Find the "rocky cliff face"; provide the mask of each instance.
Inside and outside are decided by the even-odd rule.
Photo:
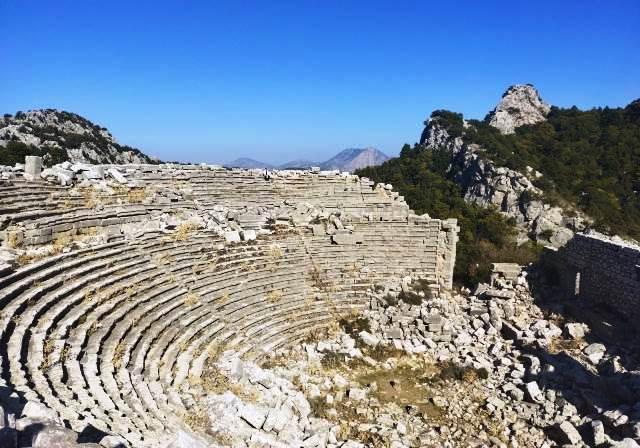
[[[0,146],[10,150],[15,149],[43,156],[46,162],[53,163],[68,161],[75,163],[125,164],[130,163],[156,163],[156,160],[144,154],[137,149],[117,143],[107,129],[99,126],[76,114],[52,109],[42,109],[16,113],[15,117],[7,113],[0,120]]]
[[[486,119],[490,125],[498,129],[504,134],[513,134],[518,126],[531,125],[544,121],[550,110],[550,106],[543,101],[535,87],[529,84],[512,86],[504,93],[502,98],[494,110],[487,115]]]
[[[586,217],[574,212],[570,214],[560,207],[549,205],[542,200],[543,191],[532,184],[532,180],[543,175],[530,169],[526,174],[504,167],[498,166],[487,157],[483,148],[478,145],[465,143],[463,138],[451,136],[436,116],[428,121],[421,142],[428,149],[447,149],[451,154],[451,163],[449,167],[449,174],[462,189],[466,200],[484,207],[495,207],[507,216],[514,218],[520,231],[519,240],[523,242],[530,238],[542,243],[560,247],[572,238],[575,231],[584,230],[587,221]],[[464,121],[464,127],[469,128],[469,124]]]

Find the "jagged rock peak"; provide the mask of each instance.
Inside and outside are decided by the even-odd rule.
[[[514,133],[516,128],[523,125],[532,125],[544,121],[550,110],[550,106],[542,100],[536,88],[530,84],[514,85],[508,88],[500,101],[494,110],[487,115],[486,119],[490,125],[496,127],[502,134],[510,134]]]

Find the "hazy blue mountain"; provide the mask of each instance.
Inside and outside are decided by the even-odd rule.
[[[330,159],[320,164],[320,167],[325,170],[338,169],[342,171],[347,171],[352,172],[359,169],[372,166],[376,166],[381,164],[390,158],[390,157],[375,148],[349,148],[342,151]]]
[[[282,169],[286,169],[301,168],[305,169],[309,168],[313,166],[319,166],[319,163],[317,162],[312,161],[303,159],[299,159],[297,160],[293,160],[278,166],[278,168]]]
[[[264,168],[272,169],[276,167],[268,163],[262,162],[250,158],[242,157],[236,159],[223,165],[232,168],[243,168],[247,169]]]
[[[277,169],[307,169],[313,166],[318,166],[324,170],[336,170],[353,172],[358,169],[379,165],[389,159],[387,155],[374,148],[350,148],[342,151],[325,162],[319,162],[303,159],[299,159],[287,162],[280,165],[275,165],[249,158],[241,157],[224,165],[230,167],[252,169],[258,168]]]

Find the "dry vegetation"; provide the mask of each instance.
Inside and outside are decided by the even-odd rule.
[[[194,306],[200,303],[200,296],[195,293],[191,292],[186,295],[184,302],[185,305],[190,306]]]
[[[22,266],[27,264],[32,263],[47,257],[61,254],[65,248],[71,248],[72,244],[78,237],[67,232],[59,234],[46,249],[35,252],[26,252],[21,254],[16,257],[17,263]]]
[[[21,246],[22,244],[21,232],[17,231],[7,230],[6,233],[6,244],[9,248],[14,249],[15,249]]]
[[[142,203],[150,195],[146,188],[142,188],[131,188],[127,193],[127,201],[130,203]]]
[[[210,429],[211,424],[206,406],[197,405],[184,412],[183,420],[186,425],[192,430],[198,432],[206,432]]]
[[[283,295],[282,291],[276,290],[272,290],[266,295],[266,299],[269,303],[274,304],[280,302],[283,297]]]
[[[189,238],[193,231],[199,227],[195,223],[189,222],[182,222],[177,228],[174,234],[174,241],[185,241]]]
[[[44,344],[43,349],[43,359],[41,365],[41,369],[47,369],[53,365],[53,361],[51,356],[55,348],[55,341],[51,339],[47,339]]]
[[[114,350],[113,359],[112,358],[113,365],[115,369],[119,369],[122,367],[123,359],[125,352],[125,346],[123,342],[124,341],[120,341]]]

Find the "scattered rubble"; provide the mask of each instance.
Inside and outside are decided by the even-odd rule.
[[[609,446],[636,446],[640,438],[640,375],[620,358],[624,354],[615,343],[598,339],[587,325],[539,308],[529,285],[539,274],[511,264],[496,264],[490,282],[470,290],[452,291],[441,281],[411,277],[390,277],[362,288],[361,313],[347,314],[335,312],[336,325],[325,333],[316,329],[289,344],[247,356],[236,347],[219,346],[214,354],[190,365],[198,374],[182,369],[176,361],[175,386],[164,403],[182,410],[177,430],[161,440],[168,448],[205,447],[362,447],[494,446],[498,447]],[[56,200],[69,201],[72,216],[91,223],[97,213],[115,211],[101,219],[100,232],[80,231],[65,239],[46,230],[65,223],[54,220],[52,226],[34,228],[14,222],[1,222],[5,245],[0,252],[0,272],[11,272],[24,256],[30,261],[120,239],[136,239],[152,230],[176,246],[187,240],[191,232],[202,229],[217,237],[215,250],[257,245],[263,236],[307,232],[308,238],[321,237],[330,248],[342,251],[368,242],[353,223],[370,219],[366,212],[355,212],[340,202],[329,208],[307,200],[285,199],[274,204],[251,203],[237,208],[220,203],[203,205],[194,194],[194,186],[180,183],[151,189],[139,181],[139,167],[120,168],[65,164],[42,170],[40,177],[57,185],[69,185]],[[2,412],[0,441],[30,440],[31,446],[92,447],[96,444],[81,444],[58,415],[30,398],[22,412]],[[216,302],[201,303],[199,295],[185,290],[184,305],[210,307],[205,315],[219,317],[221,328],[229,324],[218,314],[229,298],[225,291],[216,292]],[[33,177],[38,165],[28,161],[27,167],[0,168],[6,182],[26,171]],[[393,205],[403,201],[384,184],[369,192]],[[130,441],[109,434],[99,439],[102,447],[131,446]],[[275,243],[259,255],[272,261],[284,257],[283,249]],[[263,293],[266,307],[279,302],[283,293],[276,289]],[[308,275],[318,290],[330,290],[318,270]],[[428,217],[411,215],[404,203],[402,222],[426,222]],[[92,213],[82,216],[73,206],[73,200],[81,201]],[[64,347],[41,347],[40,353],[57,350],[62,360]],[[455,225],[442,226],[442,238],[455,232]],[[150,383],[146,394],[155,394],[160,383]],[[119,364],[114,361],[114,374],[120,375]],[[43,288],[51,288],[54,280],[47,280]],[[96,355],[75,353],[78,359]],[[109,346],[115,357],[119,347]],[[195,358],[203,353],[187,353]],[[233,269],[252,269],[243,265]]]

